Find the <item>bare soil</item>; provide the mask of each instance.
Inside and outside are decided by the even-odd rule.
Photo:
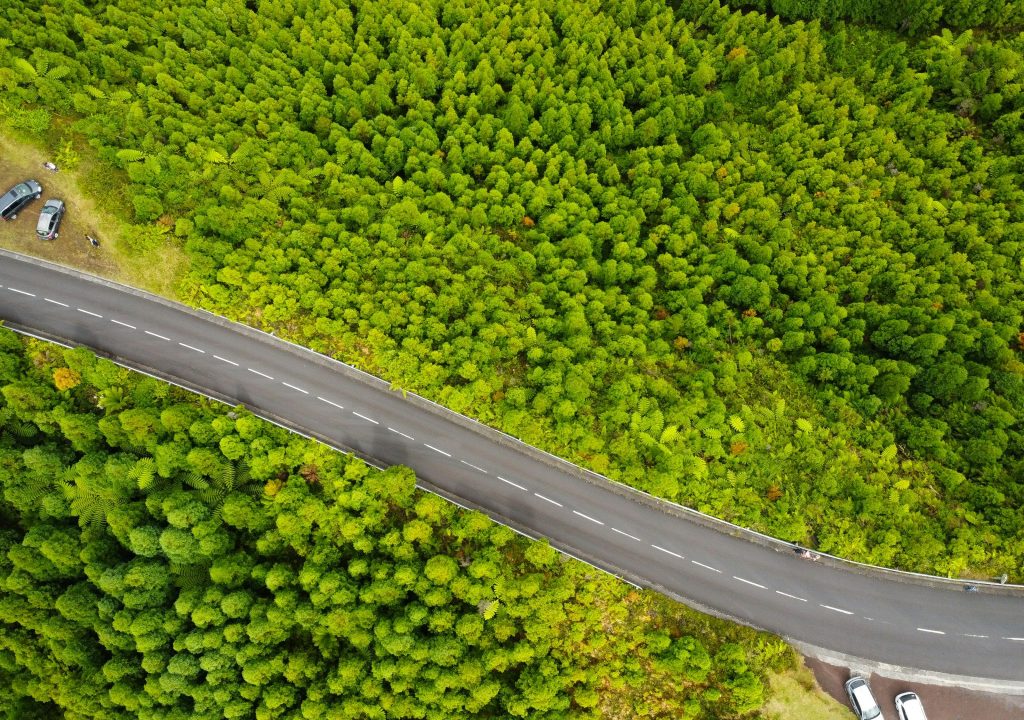
[[[102,234],[85,219],[92,214],[75,191],[72,177],[59,171],[54,173],[42,167],[43,157],[31,149],[4,143],[0,145],[0,193],[25,180],[34,179],[43,186],[43,196],[22,209],[15,220],[0,224],[0,246],[19,252],[108,277],[116,276],[118,268],[111,253],[103,247],[95,248],[84,237],[87,233],[102,240]],[[52,197],[65,201],[66,211],[57,239],[49,241],[40,240],[35,233],[35,226],[44,202]]]

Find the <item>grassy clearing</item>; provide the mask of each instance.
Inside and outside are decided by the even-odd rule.
[[[25,208],[13,222],[0,224],[0,247],[47,260],[151,291],[166,297],[177,298],[179,281],[188,267],[188,259],[171,233],[159,235],[159,242],[149,244],[144,252],[131,240],[138,232],[154,236],[152,226],[134,225],[125,218],[130,217],[130,205],[124,196],[125,180],[117,171],[101,164],[85,143],[77,143],[72,149],[79,159],[75,167],[64,166],[55,174],[41,167],[44,161],[53,160],[59,153],[41,148],[19,136],[8,128],[0,128],[0,194],[18,182],[31,178],[40,182],[44,189],[43,198]],[[34,227],[42,202],[51,197],[61,198],[68,208],[58,239],[49,242],[41,241],[35,236]],[[93,248],[84,237],[87,233],[101,239],[101,248]]]
[[[801,664],[795,669],[775,674],[770,677],[770,698],[762,710],[760,717],[764,720],[787,720],[794,718],[821,720],[851,720],[852,714],[848,709],[819,688],[812,672]]]

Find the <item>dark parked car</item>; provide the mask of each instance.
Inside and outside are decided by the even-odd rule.
[[[881,717],[881,711],[870,690],[867,682],[863,677],[855,676],[848,680],[845,687],[858,720],[874,720]]]
[[[16,218],[19,211],[31,201],[40,197],[43,189],[40,184],[33,180],[28,180],[13,187],[0,198],[0,216],[5,220],[12,220]]]
[[[49,199],[44,205],[41,211],[36,230],[37,234],[40,239],[49,240],[57,237],[60,224],[65,211],[65,205],[60,199]]]

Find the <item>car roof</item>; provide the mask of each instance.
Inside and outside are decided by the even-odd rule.
[[[873,707],[878,707],[866,683],[860,684],[854,684],[852,691],[862,709],[869,709]]]

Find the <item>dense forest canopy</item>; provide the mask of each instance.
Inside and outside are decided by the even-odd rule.
[[[160,382],[128,372],[81,350],[68,351],[34,342],[28,351],[12,332],[0,328],[0,717],[22,720],[65,718],[181,719],[258,718],[348,719],[487,717],[572,718],[624,717],[731,718],[747,716],[764,702],[764,675],[792,659],[782,641],[704,618],[652,593],[642,593],[474,513],[415,490],[412,472],[402,467],[382,472],[259,420],[247,412],[199,401]]]
[[[689,0],[674,10],[654,0],[601,3],[263,2],[67,2],[51,13],[24,2],[7,3],[0,79],[10,126],[44,133],[53,117],[69,117],[103,160],[126,173],[137,218],[176,233],[189,251],[193,268],[181,291],[188,301],[287,334],[616,478],[751,527],[859,560],[942,573],[1020,574],[1024,545],[1021,433],[1024,229],[1020,188],[1022,38],[945,29],[914,40],[864,26],[792,22]],[[990,2],[981,14],[1011,22],[1010,4]]]

